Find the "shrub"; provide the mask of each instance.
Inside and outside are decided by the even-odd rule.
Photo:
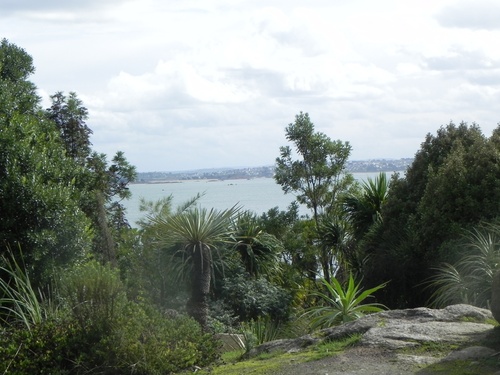
[[[58,289],[60,298],[62,303],[73,316],[80,325],[82,329],[88,332],[93,331],[98,335],[106,334],[111,330],[127,301],[124,287],[120,279],[118,271],[112,268],[108,265],[103,265],[94,260],[77,266],[65,272],[60,279]]]
[[[312,293],[319,298],[323,305],[314,306],[308,309],[304,315],[310,318],[311,329],[324,328],[355,320],[369,313],[378,312],[383,310],[386,307],[377,303],[362,303],[365,299],[369,297],[376,291],[384,287],[387,284],[382,284],[370,289],[363,291],[360,288],[360,283],[356,284],[351,274],[347,284],[344,288],[337,279],[333,278],[330,284],[324,279],[320,279],[326,289],[326,293],[320,292]]]
[[[22,323],[29,331],[32,325],[42,322],[47,312],[42,304],[40,300],[40,295],[35,292],[28,274],[26,271],[24,264],[18,262],[10,248],[8,250],[8,256],[0,255],[0,273],[3,277],[0,277],[0,319],[9,324]],[[22,254],[20,250],[20,256],[22,260]]]
[[[271,320],[282,322],[287,321],[290,313],[290,306],[292,298],[289,292],[282,288],[262,278],[256,279],[245,277],[243,275],[225,279],[222,289],[222,298],[227,308],[242,321],[256,320],[260,317],[269,316]]]
[[[243,322],[241,326],[244,338],[245,350],[247,352],[257,345],[270,341],[276,340],[278,338],[281,331],[281,326],[279,322],[272,321],[268,316],[264,317],[259,317],[258,319],[247,322]]]
[[[129,304],[124,315],[120,320],[119,328],[114,331],[107,339],[101,343],[103,352],[109,352],[116,348],[115,353],[112,353],[108,361],[115,361],[115,367],[124,371],[129,371],[133,368],[133,374],[166,374],[175,372],[195,366],[205,366],[215,361],[218,357],[219,342],[214,339],[212,335],[203,333],[198,323],[186,316],[181,316],[174,318],[167,318],[152,307]],[[123,374],[119,370],[116,374]]]
[[[135,303],[127,300],[120,280],[115,269],[93,262],[72,269],[62,277],[59,289],[61,302],[60,313],[26,325],[22,322],[9,324],[0,334],[0,373],[11,374],[103,374],[108,375],[129,374],[167,374],[180,371],[196,365],[203,366],[215,361],[218,357],[219,343],[212,336],[202,333],[200,326],[193,320],[184,316],[173,319],[168,318],[149,305]]]
[[[73,374],[72,370],[84,357],[83,350],[85,345],[82,341],[83,335],[78,326],[68,321],[47,320],[42,323],[34,324],[29,328],[25,326],[9,326],[0,333],[0,369],[0,373],[16,375],[27,374]]]
[[[154,309],[130,303],[122,316],[118,319],[119,325],[110,334],[98,338],[89,334],[74,320],[53,320],[32,326],[31,331],[23,326],[16,327],[12,326],[0,333],[0,373],[11,374],[104,374],[108,375],[129,374],[147,375],[154,374],[169,374],[195,366],[205,366],[215,361],[218,357],[219,344],[211,335],[203,334],[198,324],[188,316],[169,320]]]
[[[484,224],[475,230],[468,232],[464,238],[466,243],[461,247],[463,257],[453,265],[446,263],[437,268],[435,275],[426,281],[427,287],[433,289],[430,302],[431,306],[442,307],[450,304],[463,303],[485,308],[489,307],[491,296],[491,289],[494,275],[500,268],[500,224]]]

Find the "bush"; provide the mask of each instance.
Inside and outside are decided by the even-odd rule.
[[[215,361],[218,357],[219,344],[211,335],[203,334],[198,324],[188,316],[169,320],[153,309],[130,303],[123,315],[119,320],[120,325],[108,335],[97,338],[85,332],[75,320],[55,321],[48,321],[32,327],[31,333],[25,326],[11,327],[0,333],[0,373],[11,374],[104,374],[108,375],[129,374],[169,374],[195,366],[205,366]]]
[[[76,266],[72,269],[66,271],[59,281],[58,292],[63,306],[67,308],[83,330],[88,332],[93,331],[98,335],[103,335],[110,332],[127,300],[124,287],[120,279],[118,271],[112,268],[108,265],[102,265],[96,261],[92,261],[81,265]]]
[[[246,352],[250,351],[254,347],[261,344],[278,339],[279,335],[281,331],[281,325],[278,323],[273,321],[268,317],[259,317],[258,319],[247,322],[242,323],[242,332],[243,332],[245,348]]]
[[[367,314],[383,311],[386,307],[378,303],[365,303],[366,299],[372,296],[376,291],[385,287],[385,283],[364,291],[361,288],[360,283],[356,283],[351,273],[347,283],[343,286],[336,278],[332,278],[331,283],[324,279],[320,280],[327,292],[315,292],[312,294],[319,298],[321,305],[309,307],[304,316],[310,319],[310,325],[313,330],[317,329],[326,328],[355,320]]]
[[[29,374],[70,374],[75,365],[79,363],[84,355],[82,351],[84,344],[81,340],[83,336],[78,326],[69,322],[51,320],[31,326],[31,330],[25,326],[10,326],[1,332],[0,337],[0,373],[16,375]]]
[[[240,321],[247,321],[256,320],[267,315],[272,320],[278,322],[284,322],[288,320],[292,298],[289,292],[282,288],[262,278],[256,279],[245,277],[241,275],[234,277],[225,279],[222,289],[222,298],[226,307],[238,317]]]
[[[97,263],[91,262],[67,272],[61,279],[60,296],[62,302],[58,314],[31,325],[17,324],[9,324],[0,334],[0,373],[11,374],[104,374],[108,375],[129,374],[168,374],[186,369],[195,365],[204,366],[218,359],[219,343],[212,336],[202,333],[200,326],[190,318],[183,316],[173,319],[168,318],[149,305],[132,302],[127,300],[120,280],[115,270]]]
[[[464,303],[484,308],[489,308],[492,291],[493,277],[500,268],[500,227],[499,223],[488,224],[484,223],[474,230],[467,232],[464,238],[465,242],[457,248],[461,256],[454,265],[446,263],[436,269],[436,274],[427,280],[427,287],[433,290],[430,301],[432,307],[443,307],[451,304]]]
[[[198,323],[186,316],[181,316],[171,319],[164,316],[156,310],[151,307],[129,304],[119,326],[109,338],[101,343],[103,352],[112,353],[107,360],[115,362],[115,369],[122,369],[115,374],[121,374],[132,369],[134,374],[166,374],[175,372],[195,366],[205,366],[215,361],[218,357],[219,342],[214,339],[212,335],[203,333]],[[116,348],[115,353],[111,352]]]

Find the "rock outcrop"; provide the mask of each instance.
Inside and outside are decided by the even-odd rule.
[[[355,321],[335,327],[322,330],[313,335],[308,335],[297,339],[281,340],[265,343],[253,349],[248,353],[249,357],[268,352],[279,351],[288,352],[299,351],[311,345],[324,341],[340,339],[357,334],[363,335],[358,345],[369,347],[373,347],[390,349],[415,348],[426,343],[455,344],[464,347],[468,342],[473,346],[493,330],[493,326],[486,321],[493,318],[491,311],[467,305],[461,304],[447,307],[443,309],[436,309],[422,308],[386,311],[365,316]],[[473,353],[480,353],[481,349],[474,348]],[[464,351],[465,355],[471,355],[471,351]]]
[[[494,276],[493,277],[492,287],[492,291],[490,303],[490,308],[493,316],[496,320],[500,322],[500,272],[496,272]]]

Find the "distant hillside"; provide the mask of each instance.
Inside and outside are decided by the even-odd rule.
[[[169,172],[139,172],[138,175],[137,183],[155,183],[167,181],[206,179],[215,179],[219,180],[240,179],[261,178],[263,177],[272,178],[274,173],[274,166],[263,166],[261,167],[237,168],[220,168],[185,171]],[[404,171],[413,161],[412,157],[402,159],[378,159],[359,161],[349,161],[346,168],[352,173],[375,172],[385,172]]]

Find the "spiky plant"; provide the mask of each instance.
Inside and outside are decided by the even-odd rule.
[[[181,279],[189,276],[190,280],[191,296],[187,306],[188,312],[206,331],[207,327],[208,301],[213,270],[213,257],[221,246],[227,243],[234,243],[234,228],[232,224],[239,207],[234,207],[223,211],[209,210],[197,207],[188,209],[172,215],[164,217],[151,218],[155,225],[158,235],[158,241],[161,246],[166,246],[172,250],[172,264],[178,264],[177,270]]]
[[[7,323],[21,323],[30,331],[33,325],[41,323],[46,316],[46,312],[41,303],[41,295],[36,293],[32,286],[29,276],[23,264],[18,262],[10,248],[7,253],[9,256],[2,255],[0,258],[1,263],[0,272],[3,276],[0,280],[0,319]],[[20,254],[22,259],[22,254],[20,249]]]
[[[370,289],[363,291],[360,286],[360,283],[356,283],[351,274],[347,283],[344,288],[336,278],[332,278],[330,283],[323,279],[320,280],[326,292],[316,292],[312,294],[320,299],[320,304],[309,308],[304,315],[310,319],[310,325],[312,329],[325,328],[355,320],[367,314],[383,311],[386,307],[378,303],[364,303],[365,300],[378,290],[385,287],[386,283],[382,284]]]
[[[467,233],[465,238],[464,255],[455,265],[445,264],[436,269],[437,273],[426,282],[426,287],[434,289],[429,303],[433,306],[440,307],[456,303],[465,303],[481,307],[488,307],[491,296],[491,289],[493,277],[496,271],[500,270],[500,227],[496,224],[483,224],[482,226]]]

